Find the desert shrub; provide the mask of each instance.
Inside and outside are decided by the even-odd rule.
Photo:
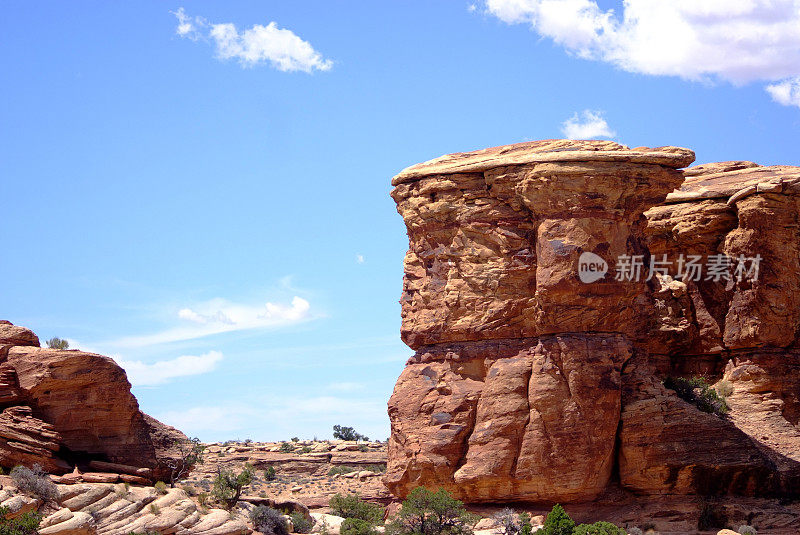
[[[311,446],[305,445],[307,446],[302,446],[301,451],[303,453],[309,453],[311,452],[313,448]]]
[[[340,475],[343,474],[352,472],[356,469],[346,466],[336,466],[331,468],[328,472],[328,476]]]
[[[288,527],[282,513],[268,506],[260,505],[251,510],[250,515],[250,519],[257,531],[265,535],[289,535]]]
[[[167,493],[167,484],[162,481],[157,481],[154,485],[155,490],[159,493],[163,495]]]
[[[637,527],[633,527],[629,528],[626,528],[627,534],[630,535],[643,535],[643,533],[641,529]]]
[[[667,377],[664,381],[664,386],[669,389],[675,391],[678,396],[688,402],[693,404],[700,410],[704,412],[716,414],[723,417],[728,411],[728,406],[724,398],[719,395],[717,391],[710,387],[710,386],[704,377],[695,377],[688,379],[677,377]]]
[[[612,523],[604,521],[600,521],[592,524],[581,524],[574,528],[573,535],[626,535],[626,531]]]
[[[737,532],[741,535],[757,535],[757,530],[753,527],[749,525],[742,525],[737,528]]]
[[[340,527],[340,535],[376,535],[378,533],[373,524],[358,518],[346,518]]]
[[[364,501],[356,494],[336,494],[330,499],[329,506],[332,514],[345,518],[352,518],[359,519],[375,525],[383,521],[383,508],[377,505]]]
[[[531,516],[528,512],[523,512],[519,514],[520,528],[519,535],[531,535],[533,529]]]
[[[57,337],[54,337],[46,341],[47,347],[51,349],[65,350],[69,348],[69,344],[67,340],[61,339]]]
[[[306,516],[299,512],[295,512],[290,515],[294,529],[293,528],[293,533],[297,533],[304,534],[310,533],[313,527],[312,523]]]
[[[28,468],[20,465],[14,467],[10,472],[10,476],[21,492],[40,499],[46,502],[56,500],[59,492],[47,473],[43,471],[40,465],[34,464],[32,468]]]
[[[349,441],[356,441],[358,440],[367,441],[370,439],[368,437],[357,433],[353,427],[346,427],[338,425],[333,425],[333,435],[334,439]]]
[[[494,514],[491,518],[497,523],[498,528],[502,535],[517,535],[520,533],[522,526],[520,517],[513,509],[505,508]]]
[[[219,469],[213,484],[212,494],[216,500],[229,510],[233,508],[237,503],[241,495],[242,489],[252,482],[253,474],[253,468],[249,465],[245,465],[245,468],[238,474],[230,470],[224,469]]]
[[[462,502],[453,498],[447,491],[441,488],[436,492],[432,492],[422,487],[417,487],[411,492],[403,503],[400,513],[388,527],[388,532],[392,535],[472,535],[471,527],[476,520],[476,516],[467,512]]]
[[[264,471],[264,479],[267,481],[272,481],[276,479],[276,471],[274,467],[272,466],[268,466]]]
[[[167,465],[170,470],[170,486],[174,487],[176,482],[184,477],[193,470],[196,465],[202,463],[205,447],[198,438],[175,440],[172,448],[178,452],[178,456],[168,461]]]
[[[300,439],[297,437],[292,437],[290,440],[295,443],[299,442]]]
[[[5,506],[0,506],[0,535],[35,535],[43,516],[36,512],[31,512],[25,513],[13,519],[6,518],[11,512],[9,508]]]
[[[282,442],[280,446],[279,451],[283,453],[291,453],[295,451],[295,446],[290,443],[286,442]]]
[[[705,504],[702,508],[698,520],[698,530],[705,531],[724,528],[727,523],[727,516],[722,508],[711,504]]]
[[[386,468],[387,469],[385,464],[370,464],[372,465],[368,465],[364,466],[364,470],[372,471],[373,472],[378,473],[382,473],[386,472]]]
[[[206,507],[208,503],[208,493],[204,492],[202,492],[197,495],[198,502],[202,507]]]
[[[149,507],[151,513],[156,516],[159,516],[161,512],[159,507],[156,503],[151,503]]]
[[[575,528],[575,523],[569,516],[560,504],[556,504],[547,516],[543,527],[534,532],[539,535],[572,535]]]
[[[730,396],[733,392],[733,385],[728,381],[723,379],[718,382],[714,385],[714,388],[719,395],[724,398]]]

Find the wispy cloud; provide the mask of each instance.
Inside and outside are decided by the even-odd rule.
[[[174,378],[204,374],[213,371],[218,363],[223,359],[223,353],[216,351],[212,351],[199,356],[180,356],[172,360],[160,361],[148,364],[141,361],[127,361],[121,359],[117,361],[120,366],[125,369],[129,380],[133,386],[151,386],[163,384]]]
[[[328,385],[328,389],[339,392],[353,392],[361,390],[365,387],[362,383],[354,382],[336,382]]]
[[[766,88],[778,103],[795,106],[796,99],[792,97],[791,88],[800,72],[800,5],[797,0],[751,1],[625,0],[621,15],[613,10],[602,10],[595,0],[485,0],[486,12],[509,24],[529,24],[534,31],[561,46],[570,53],[582,58],[607,62],[627,71],[652,75],[670,75],[692,80],[724,80],[738,84],[756,81],[780,82]]]
[[[356,263],[361,264],[363,264],[365,261],[365,257],[361,254],[356,254]]]
[[[602,112],[589,110],[585,110],[579,115],[577,112],[562,124],[562,133],[569,139],[591,139],[601,137],[614,137],[615,133],[609,126],[603,116]]]
[[[217,57],[222,60],[237,59],[242,66],[250,67],[266,63],[283,72],[300,71],[310,73],[316,70],[323,71],[330,70],[333,65],[332,61],[324,58],[310,43],[304,40],[290,30],[279,28],[276,22],[271,22],[265,26],[258,24],[240,31],[233,23],[211,23],[201,17],[190,17],[182,7],[173,13],[178,21],[176,32],[178,36],[196,41],[203,40],[211,42],[215,47]]]
[[[765,88],[774,101],[783,105],[800,107],[800,76],[798,76],[779,83],[769,85]]]
[[[182,308],[177,312],[178,320],[184,324],[155,333],[137,336],[129,336],[99,344],[105,347],[123,348],[140,347],[196,339],[217,334],[238,331],[284,327],[306,321],[311,318],[309,302],[302,298],[295,296],[289,305],[268,302],[260,306],[254,306],[234,303],[221,299],[216,299],[188,308]]]

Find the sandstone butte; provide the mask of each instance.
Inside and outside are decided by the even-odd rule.
[[[608,141],[553,140],[530,142],[444,156],[406,169],[392,179],[392,196],[407,227],[409,248],[404,261],[401,338],[415,351],[398,380],[388,405],[391,429],[385,485],[400,498],[417,486],[444,487],[466,502],[588,503],[609,492],[651,501],[670,496],[719,496],[794,499],[800,497],[800,221],[800,168],[731,161],[686,168],[694,159],[693,151],[678,147],[630,148]],[[708,280],[677,277],[676,266],[680,254],[693,255],[760,258],[758,278]],[[702,375],[726,395],[729,412],[723,416],[704,412],[663,385],[667,377],[689,378]],[[595,282],[583,283],[578,276],[578,258],[589,251],[608,262],[609,274]],[[616,280],[615,265],[621,255],[643,255],[645,266],[640,280]],[[647,258],[665,259],[676,263],[647,280]]]
[[[51,474],[63,474],[77,467],[82,471],[115,471],[123,473],[123,478],[131,482],[142,482],[168,478],[168,465],[180,458],[174,442],[187,439],[183,434],[141,412],[124,371],[111,358],[75,350],[60,350],[41,348],[38,337],[28,329],[0,320],[0,455],[0,466],[7,469],[19,464],[27,466],[38,464]]]

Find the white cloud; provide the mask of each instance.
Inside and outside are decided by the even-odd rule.
[[[769,85],[765,88],[774,101],[780,104],[788,106],[795,106],[800,107],[800,76],[799,76],[774,84]]]
[[[222,353],[214,350],[200,356],[180,356],[174,359],[147,364],[140,361],[128,361],[120,359],[116,359],[119,365],[125,369],[129,380],[133,386],[149,386],[162,384],[174,378],[179,377],[204,374],[214,370],[216,366],[223,358]]]
[[[222,299],[215,299],[198,305],[192,308],[183,308],[178,311],[177,315],[185,324],[152,334],[126,337],[113,341],[105,342],[102,346],[121,347],[139,347],[195,339],[228,332],[282,327],[291,325],[311,319],[310,304],[306,299],[295,296],[288,305],[269,302],[259,306],[232,303]]]
[[[174,13],[178,21],[176,32],[179,36],[196,40],[201,37],[212,42],[215,46],[217,57],[223,60],[236,59],[244,66],[251,67],[267,62],[277,69],[284,72],[299,71],[310,73],[315,70],[326,71],[332,67],[333,62],[323,57],[312,45],[295,34],[291,30],[279,28],[276,22],[270,22],[267,26],[256,24],[249,28],[239,31],[233,23],[211,23],[200,17],[189,17],[182,7]]]
[[[670,75],[692,80],[723,80],[738,84],[756,81],[780,81],[800,75],[800,0],[625,0],[620,14],[612,10],[602,10],[594,0],[486,0],[486,11],[508,24],[529,23],[534,31],[562,46],[569,52],[583,58],[608,62],[627,71],[652,75]]]
[[[585,110],[579,115],[577,112],[562,124],[562,133],[569,139],[592,139],[600,137],[611,137],[615,136],[615,132],[611,130],[605,119],[602,116],[602,112],[589,110]]]
[[[361,254],[356,254],[356,262],[359,264],[363,264],[365,261],[365,257]]]

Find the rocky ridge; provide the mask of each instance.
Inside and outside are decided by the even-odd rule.
[[[446,156],[408,168],[394,178],[392,195],[408,229],[409,248],[404,265],[401,336],[415,352],[398,380],[388,408],[392,426],[386,484],[399,497],[417,486],[444,487],[470,503],[497,501],[595,503],[617,489],[625,497],[733,496],[793,499],[800,485],[797,330],[800,323],[798,200],[800,168],[784,166],[762,167],[750,162],[722,162],[681,170],[695,158],[690,150],[672,147],[630,149],[612,142],[552,140],[526,143]],[[761,258],[761,273],[756,280],[735,277],[697,280],[676,272],[678,256],[700,255],[704,262],[717,255],[732,259],[731,273],[740,258]],[[663,385],[668,377],[689,378],[701,375],[725,395],[730,410],[724,417],[703,412]],[[585,252],[606,263],[607,273],[591,283],[579,277]],[[640,259],[641,276],[619,279],[620,259]],[[665,256],[673,261],[670,269],[648,273]]]

